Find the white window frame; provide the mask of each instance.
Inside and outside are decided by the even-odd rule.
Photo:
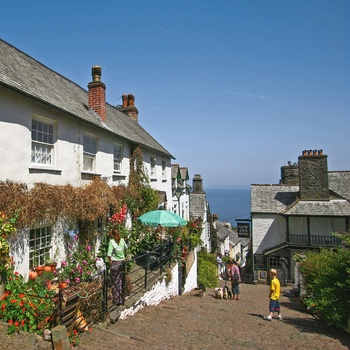
[[[124,149],[123,151],[123,146],[119,144],[115,144],[114,146],[113,153],[113,171],[116,173],[121,173],[122,171],[122,164]]]
[[[83,136],[83,171],[90,172],[95,172],[96,163],[97,145],[97,138],[91,135],[85,134]]]
[[[31,142],[31,163],[36,165],[45,166],[54,166],[54,154],[55,132],[55,123],[51,121],[46,120],[42,118],[32,117]]]
[[[44,265],[45,261],[47,261],[50,257],[52,246],[52,227],[49,225],[43,225],[30,229],[29,236],[29,266]]]
[[[150,177],[151,179],[155,179],[156,177],[156,157],[152,156],[150,158]]]

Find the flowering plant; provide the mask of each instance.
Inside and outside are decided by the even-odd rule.
[[[64,281],[71,284],[78,283],[87,279],[92,276],[96,273],[95,259],[92,246],[89,245],[85,246],[80,246],[78,243],[78,236],[76,235],[72,237],[73,242],[68,244],[68,248],[69,252],[67,256],[67,260],[61,262],[61,267],[57,274],[60,281]]]
[[[49,325],[55,308],[55,306],[52,300],[55,292],[46,290],[42,285],[30,280],[25,283],[23,277],[18,272],[14,272],[12,267],[11,272],[12,274],[9,273],[5,287],[5,292],[0,301],[0,316],[8,325],[8,334],[21,331],[22,330],[34,333],[38,333]]]
[[[10,249],[7,238],[8,235],[16,231],[15,224],[17,220],[17,215],[12,217],[7,217],[4,212],[0,212],[0,276],[5,280],[7,270],[11,267],[11,261],[9,253]]]
[[[123,225],[125,221],[127,213],[127,206],[125,203],[120,210],[121,211],[117,212],[107,219],[107,226],[109,232],[112,228],[122,229],[120,228],[125,226]]]

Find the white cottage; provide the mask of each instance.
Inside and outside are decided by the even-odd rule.
[[[298,159],[298,163],[285,165],[281,169],[281,179],[279,184],[273,185],[251,185],[251,205],[253,248],[255,273],[255,279],[258,279],[258,272],[275,268],[279,270],[279,277],[284,281],[296,281],[297,276],[293,256],[306,250],[337,246],[341,242],[331,234],[338,231],[349,232],[350,206],[349,202],[350,196],[350,171],[328,171],[327,157],[322,150],[306,150]]]
[[[172,194],[171,181],[171,154],[138,124],[138,111],[134,103],[134,95],[123,95],[123,105],[118,107],[108,104],[105,99],[105,85],[101,80],[102,72],[99,66],[92,67],[92,80],[86,90],[0,39],[0,126],[1,134],[0,143],[2,151],[1,162],[0,181],[9,180],[24,183],[30,188],[35,182],[42,182],[54,185],[70,184],[74,186],[79,186],[89,183],[96,175],[111,185],[127,184],[129,177],[129,161],[132,151],[137,147],[142,148],[144,167],[148,172],[151,186],[163,196],[159,204],[170,211]],[[18,241],[13,252],[17,270],[24,275],[28,272],[33,245],[37,247],[37,254],[49,251],[52,256],[55,252],[62,257],[64,223],[59,223],[55,226],[48,222],[44,222],[36,227],[32,227],[18,233]]]

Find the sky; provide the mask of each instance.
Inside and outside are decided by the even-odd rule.
[[[20,1],[0,0],[1,9],[0,34],[2,39],[85,89],[91,80],[91,66],[100,65],[102,69],[102,80],[106,85],[106,99],[110,105],[120,105],[122,94],[133,94],[139,113],[139,124],[176,158],[171,162],[188,168],[191,183],[195,173],[202,176],[204,188],[248,187],[252,184],[275,184],[279,182],[281,166],[296,162],[303,150],[320,149],[328,156],[328,170],[350,170],[350,119],[350,1],[346,0],[200,0],[100,0]]]

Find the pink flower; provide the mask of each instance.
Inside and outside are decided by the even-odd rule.
[[[67,261],[62,261],[61,264],[62,268],[63,267],[67,266]]]
[[[78,239],[78,235],[75,235],[73,238],[74,241],[77,241]]]
[[[87,251],[91,251],[91,246],[87,246],[86,249]]]
[[[84,259],[82,263],[84,264],[82,265],[86,265],[85,266],[89,263]]]
[[[76,283],[79,283],[80,282],[80,278],[78,277],[76,277],[75,280]]]

